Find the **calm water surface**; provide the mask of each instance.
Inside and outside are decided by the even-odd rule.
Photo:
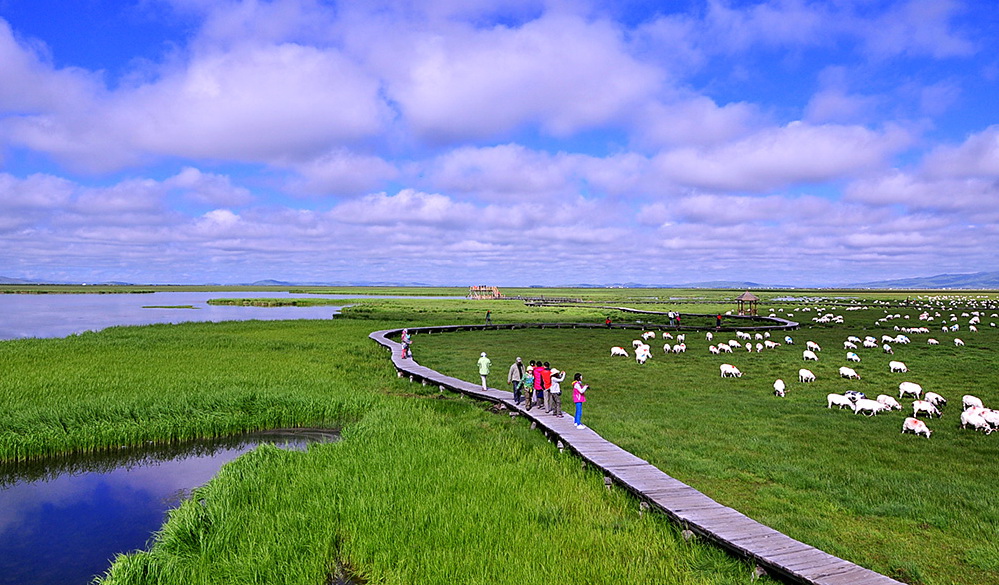
[[[258,433],[232,438],[92,456],[55,458],[26,465],[0,467],[0,585],[84,585],[107,570],[115,555],[145,548],[153,533],[163,525],[168,511],[190,495],[192,489],[204,484],[227,462],[263,443],[275,443],[285,448],[304,449],[308,443],[333,441],[337,436],[331,431],[297,431]]]

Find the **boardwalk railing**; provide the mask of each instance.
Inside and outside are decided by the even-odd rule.
[[[492,388],[483,389],[481,385],[454,378],[418,364],[411,358],[401,358],[401,343],[392,339],[401,336],[402,329],[374,331],[368,336],[391,351],[392,361],[400,377],[408,376],[410,380],[465,394],[471,397],[497,403],[532,420],[551,440],[560,442],[584,460],[602,470],[607,476],[687,529],[740,557],[749,559],[772,576],[794,583],[821,585],[904,585],[895,580],[800,542],[723,505],[665,473],[650,463],[606,440],[589,428],[577,429],[569,416],[557,417],[542,414],[540,408],[532,412],[514,403],[511,392]],[[475,330],[512,329],[533,327],[548,328],[603,327],[591,324],[526,324],[462,325],[409,328],[410,332],[427,334]]]

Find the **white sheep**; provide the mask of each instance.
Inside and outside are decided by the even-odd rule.
[[[903,382],[899,384],[899,399],[902,399],[906,395],[914,395],[918,400],[923,390],[919,384],[912,382]]]
[[[731,348],[742,347],[742,344],[736,340],[730,340],[729,339],[728,344]]]
[[[983,430],[987,435],[992,432],[993,428],[985,419],[982,415],[974,411],[966,410],[961,413],[961,428],[966,428],[970,425],[975,430]]]
[[[713,340],[713,335],[711,332],[707,332],[705,336],[706,340],[710,342],[711,341]]]
[[[807,369],[799,369],[799,382],[807,383],[808,382],[814,382],[816,378],[814,373]]]
[[[839,373],[841,377],[851,379],[861,379],[860,375],[853,369],[845,366],[839,367]]]
[[[861,341],[859,337],[855,336],[849,336],[847,339],[848,342],[855,343],[860,343]]]
[[[886,343],[882,345],[883,354],[884,353],[893,355],[894,354],[893,349],[889,344]]]
[[[736,366],[729,364],[721,364],[720,369],[721,377],[741,377],[742,373]]]
[[[791,345],[795,344],[794,343],[793,338],[789,336],[785,336],[784,340],[786,344]]]
[[[655,338],[656,334],[652,331],[646,331],[641,334],[641,338],[644,340],[647,340]]]
[[[678,334],[676,337],[676,341],[680,343],[684,343],[685,341],[685,334]]]
[[[663,346],[663,350],[665,354],[668,354],[672,352],[672,348],[670,344],[666,342]]]
[[[644,344],[643,340],[636,339],[632,341],[633,348],[637,348],[636,349],[642,345],[644,345]]]
[[[773,388],[774,386],[774,395],[780,397],[784,397],[786,388],[785,384],[782,379],[777,379],[774,383]]]
[[[816,342],[812,341],[806,341],[806,347],[808,350],[817,351],[821,351],[821,347]]]
[[[721,350],[720,351],[718,347],[714,345],[710,345],[708,349],[711,354],[720,354]]]
[[[685,343],[677,343],[673,348],[673,353],[677,354],[680,353],[685,353],[686,349],[686,347]]]
[[[853,406],[855,414],[858,414],[862,412],[868,412],[868,416],[873,416],[880,412],[888,409],[885,405],[877,401],[864,398],[856,400]]]
[[[846,358],[848,361],[855,362],[859,362],[862,360],[861,359],[858,354],[857,354],[853,352],[847,352],[847,354]]]
[[[927,426],[924,421],[911,417],[907,417],[903,423],[901,433],[911,432],[917,435],[923,435],[929,439],[932,432]]]
[[[837,405],[841,409],[845,407],[846,408],[854,409],[854,403],[845,396],[838,394],[827,394],[827,408],[832,408],[833,405]]]
[[[908,372],[907,366],[903,362],[899,361],[890,361],[889,364],[890,372],[900,372],[904,373]]]
[[[969,408],[976,407],[983,408],[983,404],[980,399],[972,395],[964,395],[962,399],[962,410],[968,410]]]
[[[722,352],[731,353],[733,353],[732,347],[730,345],[722,343],[718,345],[718,349]]]
[[[804,350],[802,354],[803,357],[803,361],[818,361],[818,358],[815,352],[810,350]]]
[[[622,347],[616,346],[611,348],[610,353],[611,351],[611,356],[621,356],[628,357],[629,355],[627,351]]]
[[[926,392],[923,399],[929,402],[939,409],[940,408],[947,403],[947,400],[937,393],[933,392]]]
[[[651,349],[649,345],[645,344],[642,344],[636,348],[635,352],[636,362],[640,364],[644,364],[651,356]]]
[[[935,416],[939,418],[941,415],[940,411],[930,402],[925,400],[917,400],[912,403],[913,409],[913,417],[917,417],[921,413],[925,413],[930,416]]]
[[[755,349],[757,353],[759,353],[763,351],[764,347],[762,343],[756,343],[755,345]]]
[[[894,410],[901,410],[901,405],[896,399],[891,396],[882,394],[877,397],[877,401],[885,405],[887,409]]]
[[[877,341],[868,339],[863,342],[863,346],[866,348],[876,348],[877,346]]]
[[[673,335],[668,332],[663,332],[662,334],[662,338],[665,339],[673,339]]]
[[[954,341],[954,345],[957,346],[964,346],[965,344],[962,339],[958,338],[955,338]]]
[[[754,336],[755,340],[761,341],[763,340],[763,336],[762,333],[757,332]]]
[[[764,347],[768,349],[774,349],[782,344],[769,340],[765,340],[764,343]]]
[[[845,349],[852,350],[856,350],[858,346],[854,343],[849,341],[845,341],[843,344],[843,348]]]
[[[928,337],[927,342],[929,345],[939,345],[939,341],[937,339],[933,338],[929,338]]]

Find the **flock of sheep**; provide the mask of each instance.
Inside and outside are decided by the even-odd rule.
[[[855,413],[874,417],[877,413],[903,409],[899,401],[908,396],[912,398],[912,416],[906,417],[902,425],[902,433],[912,433],[930,438],[932,431],[919,416],[940,418],[946,399],[938,393],[925,391],[916,382],[904,381],[898,385],[899,398],[882,393],[872,400],[859,391],[849,391],[842,394],[828,394],[826,398],[827,407],[849,408]],[[894,355],[893,345],[906,345],[912,343],[907,334],[930,333],[930,327],[895,327],[896,335],[883,335],[880,340],[870,335],[862,340],[856,336],[848,336],[843,344],[848,362],[858,363],[862,360],[856,351],[862,347],[869,349],[880,348],[884,354]],[[987,435],[999,428],[999,411],[984,407],[980,399],[970,394],[963,396],[959,427],[984,431]],[[709,345],[708,349],[711,354],[733,353],[737,350],[759,353],[783,345],[770,339],[770,332],[752,334],[736,330],[736,339]],[[643,365],[653,355],[649,342],[657,336],[654,331],[645,331],[641,337],[632,342],[636,362]],[[663,331],[663,353],[668,354],[686,353],[686,334],[673,335]],[[818,361],[822,348],[814,341],[807,341],[802,354],[803,361]],[[743,373],[735,365],[724,363],[719,366],[721,378],[742,377]],[[820,323],[843,323],[843,316],[826,313],[812,320]],[[843,366],[839,368],[840,378],[861,380],[860,374],[851,367]],[[802,383],[815,382],[816,376],[810,369],[803,368],[798,371],[798,380]],[[979,311],[961,314],[969,318],[968,327],[973,333],[981,321]],[[888,369],[893,373],[908,373],[908,368],[903,361],[891,360]],[[774,395],[782,397],[786,396],[787,386],[781,378],[773,383]],[[951,323],[942,325],[941,331],[954,332],[960,329],[956,315],[951,315]],[[923,311],[918,317],[920,321],[930,322],[941,317],[939,312]],[[611,356],[629,356],[625,347],[616,346],[611,348]],[[902,318],[902,314],[887,314],[876,323],[883,326],[889,320]],[[714,339],[714,333],[706,331],[705,338],[710,344]],[[962,339],[956,338],[952,341],[957,348],[965,345]],[[784,336],[784,344],[793,345],[795,341],[789,336]],[[939,340],[928,338],[927,345],[939,345]]]

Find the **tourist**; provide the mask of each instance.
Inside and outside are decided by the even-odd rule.
[[[530,411],[534,404],[533,395],[534,371],[537,363],[533,360],[531,360],[522,381],[526,410]]]
[[[402,359],[411,358],[411,337],[407,329],[403,329],[401,337],[402,349]]]
[[[482,382],[482,388],[484,391],[488,390],[487,383],[487,376],[488,376],[491,364],[491,360],[487,356],[486,352],[482,352],[477,363]]]
[[[610,328],[612,324],[611,318],[609,316],[605,318],[605,324],[607,328]]]
[[[521,400],[521,393],[522,381],[525,375],[525,368],[521,358],[517,357],[514,363],[510,367],[508,375],[508,381],[512,386],[512,390],[515,404],[519,404]]]
[[[577,372],[574,376],[573,389],[573,400],[575,404],[575,412],[574,421],[577,429],[584,429],[587,427],[581,423],[582,405],[586,400],[585,394],[588,389],[588,386],[582,382],[582,374]]]
[[[486,324],[491,324],[491,310],[487,310],[485,318]]]
[[[552,372],[549,362],[544,362],[542,372],[542,388],[545,412],[549,414],[552,413],[552,407],[550,390],[552,382],[551,378]]]
[[[675,320],[677,329],[681,328],[681,316],[679,312],[678,311],[675,315]]]
[[[722,320],[722,318],[721,314],[717,314],[716,317],[716,328],[720,328]]]
[[[543,401],[544,393],[543,370],[544,372],[543,362],[537,359],[534,372],[534,385],[533,385],[535,396],[534,395],[535,404],[540,408],[544,408],[544,402]]]
[[[553,368],[551,371],[551,386],[550,393],[554,414],[557,418],[563,416],[561,405],[561,382],[565,380],[566,373]]]

